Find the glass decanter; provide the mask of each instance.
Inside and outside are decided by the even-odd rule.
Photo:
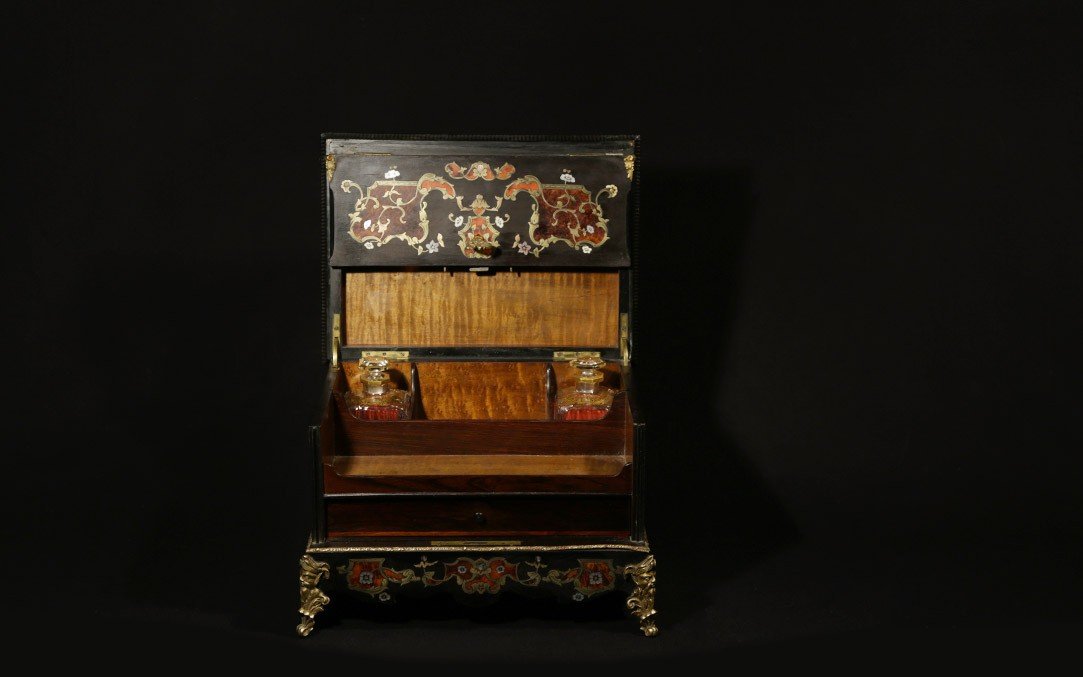
[[[362,393],[349,392],[345,395],[346,408],[354,418],[360,420],[403,420],[409,418],[410,393],[393,386],[387,373],[388,361],[382,358],[364,358],[358,363],[362,369],[360,378],[362,385]]]
[[[600,384],[604,377],[601,368],[605,365],[605,361],[598,357],[577,357],[569,362],[573,367],[580,370],[575,384],[558,390],[554,405],[554,419],[565,421],[591,421],[603,419],[609,413],[616,391]]]

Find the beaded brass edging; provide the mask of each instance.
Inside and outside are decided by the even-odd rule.
[[[454,546],[315,546],[310,543],[306,549],[306,553],[316,553],[320,554],[333,553],[376,552],[549,552],[583,550],[617,550],[650,553],[649,544],[598,544],[538,546],[476,546],[470,545]]]

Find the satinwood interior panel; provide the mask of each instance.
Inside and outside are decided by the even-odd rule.
[[[390,347],[405,346],[428,347],[469,346],[550,347],[557,348],[616,347],[619,340],[619,273],[615,271],[590,272],[552,271],[500,272],[482,275],[463,271],[369,271],[346,273],[345,318],[347,345]]]
[[[546,385],[546,362],[418,362],[419,384],[424,417],[430,420],[455,419],[514,420],[549,419]]]

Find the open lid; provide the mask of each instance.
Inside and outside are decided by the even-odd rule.
[[[627,359],[631,340],[632,232],[636,212],[633,191],[637,137],[468,138],[456,137],[358,138],[325,134],[328,274],[326,343],[329,353],[347,361],[375,351],[409,352],[410,359],[546,359],[562,352],[596,352],[608,359]]]
[[[634,137],[594,137],[586,141],[525,141],[335,138],[325,138],[330,227],[330,265],[334,267],[628,267],[631,263],[629,251],[629,199],[634,169]]]

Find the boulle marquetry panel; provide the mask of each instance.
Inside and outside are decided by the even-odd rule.
[[[556,596],[572,603],[585,603],[615,594],[625,597],[625,605],[640,624],[643,633],[651,637],[659,632],[654,619],[655,559],[645,548],[598,549],[588,545],[577,549],[547,549],[521,550],[510,546],[505,553],[472,550],[468,547],[456,552],[412,547],[366,550],[362,547],[338,550],[311,548],[305,571],[318,570],[323,589],[308,587],[308,599],[314,599],[320,611],[339,593],[348,593],[379,604],[392,604],[402,596],[418,597],[436,593],[449,594],[464,600],[507,594]],[[312,629],[313,616],[304,615],[297,631],[306,635]]]
[[[330,143],[327,161],[327,182],[332,208],[333,251],[330,263],[335,266],[472,266],[489,264],[516,267],[563,266],[621,267],[630,265],[628,234],[628,200],[632,182],[626,158],[632,157],[633,142],[623,141],[574,149],[514,147],[493,147],[487,152],[477,148],[457,153],[447,152],[446,143],[417,141],[401,144],[389,153],[386,145]]]

